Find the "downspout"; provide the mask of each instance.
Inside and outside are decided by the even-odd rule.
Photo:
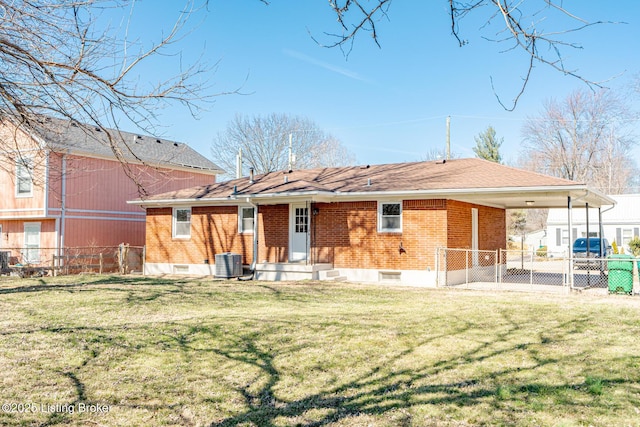
[[[62,171],[61,194],[61,204],[60,223],[60,227],[59,252],[60,250],[59,256],[62,256],[62,251],[65,246],[65,241],[66,216],[66,180],[67,170],[66,154],[62,154]]]
[[[308,199],[306,203],[305,203],[307,211],[307,231],[304,236],[304,252],[305,250],[304,263],[305,265],[309,265],[309,258],[311,255],[311,241],[310,237],[311,229],[311,203]]]
[[[614,199],[614,204],[612,205],[608,208],[602,211],[600,207],[599,210],[599,236],[601,240],[601,258],[603,254],[602,251],[602,245],[604,237],[604,233],[602,219],[602,214],[608,211],[614,209],[617,204]]]
[[[251,280],[256,278],[256,270],[258,255],[259,255],[258,250],[258,205],[253,203],[250,197],[246,197],[246,202],[252,206],[254,210],[253,233],[253,257],[250,269],[251,273],[249,277],[241,279],[244,280]]]
[[[48,219],[48,213],[49,213],[48,209],[49,193],[49,169],[50,151],[47,151],[45,161],[45,173],[43,189],[44,191],[44,201],[43,199],[44,207],[44,217]]]

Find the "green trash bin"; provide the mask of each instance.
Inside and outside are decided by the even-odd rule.
[[[609,256],[607,260],[608,276],[608,285],[609,293],[622,293],[631,295],[633,290],[633,279],[634,259],[631,255],[623,254],[615,254]]]

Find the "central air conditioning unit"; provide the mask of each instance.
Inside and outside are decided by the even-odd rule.
[[[220,254],[215,254],[215,277],[224,278],[229,278],[242,276],[243,272],[242,263],[242,257],[240,254],[228,253],[224,253]]]

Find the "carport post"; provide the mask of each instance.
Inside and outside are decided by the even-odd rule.
[[[573,271],[574,263],[572,251],[571,231],[572,229],[572,203],[571,196],[568,196],[568,236],[569,236],[568,240],[569,270],[568,274],[569,284],[569,288],[573,290],[574,280]]]

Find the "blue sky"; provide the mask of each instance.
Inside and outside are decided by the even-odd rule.
[[[305,116],[336,137],[355,155],[360,165],[420,160],[430,151],[445,148],[446,117],[450,115],[452,151],[462,157],[473,157],[474,137],[491,125],[504,140],[501,153],[507,162],[514,163],[519,156],[522,126],[527,117],[537,116],[546,100],[565,97],[573,90],[586,87],[583,82],[536,64],[529,85],[514,112],[505,111],[499,104],[491,86],[491,77],[498,93],[507,104],[516,95],[527,68],[527,58],[507,44],[488,41],[482,37],[494,36],[495,30],[482,27],[490,10],[482,10],[462,21],[460,31],[470,44],[460,48],[451,33],[447,1],[392,1],[387,19],[378,23],[380,49],[367,34],[360,34],[347,58],[338,48],[329,49],[319,46],[310,35],[328,43],[323,32],[338,32],[339,28],[326,0],[296,1],[272,0],[268,6],[257,0],[210,0],[207,11],[196,15],[189,33],[171,51],[182,55],[158,58],[146,69],[144,79],[158,79],[178,68],[178,57],[186,64],[197,59],[216,65],[216,72],[203,77],[216,93],[240,89],[243,95],[222,95],[194,120],[183,106],[175,105],[158,112],[162,136],[187,143],[209,158],[212,140],[236,114],[255,115],[282,113]],[[594,81],[610,80],[606,86],[627,92],[633,77],[640,73],[640,1],[609,1],[564,1],[566,8],[588,21],[610,21],[627,23],[597,25],[569,35],[568,40],[581,45],[583,49],[566,49],[563,54],[567,67]],[[155,0],[136,2],[130,35],[145,41],[159,38],[175,19],[179,2],[175,0]],[[554,29],[554,19],[540,14],[536,18],[545,29]]]

